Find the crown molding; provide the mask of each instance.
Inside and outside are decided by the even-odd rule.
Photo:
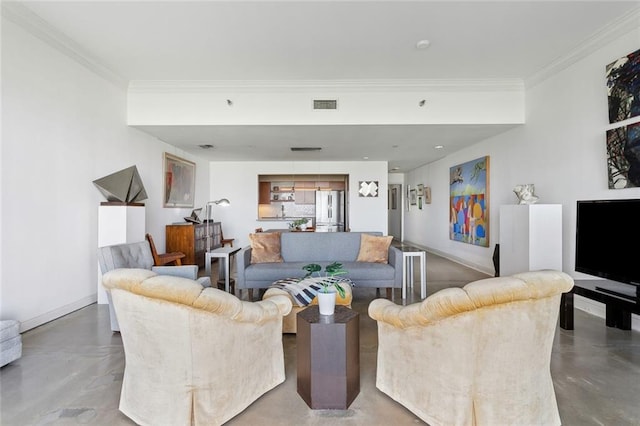
[[[86,68],[110,82],[123,89],[127,88],[127,80],[104,65],[78,44],[34,13],[27,7],[17,2],[8,2],[1,2],[1,11],[2,17],[7,19],[22,28],[26,31]]]
[[[519,79],[459,79],[447,79],[415,80],[407,79],[405,80],[309,80],[287,81],[265,80],[242,81],[236,80],[206,80],[194,81],[156,80],[152,81],[142,80],[134,80],[129,83],[129,93],[262,93],[304,93],[320,91],[325,92],[353,92],[360,93],[383,92],[425,92],[446,91],[450,92],[489,91],[524,91],[524,82]]]
[[[524,80],[525,86],[528,89],[540,83],[583,59],[598,49],[629,32],[640,28],[640,5],[626,14],[611,22],[588,38],[569,53],[555,60]]]

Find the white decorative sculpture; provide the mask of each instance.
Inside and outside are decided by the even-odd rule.
[[[519,201],[518,204],[534,204],[538,201],[539,197],[535,195],[535,191],[534,184],[521,184],[515,186],[513,191],[517,196]]]

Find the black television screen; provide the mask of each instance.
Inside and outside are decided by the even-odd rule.
[[[576,238],[575,269],[577,271],[615,281],[640,286],[640,258],[636,244],[640,241],[640,227],[635,224],[637,218],[640,218],[640,200],[636,199],[626,200],[601,200],[577,201],[577,215]]]

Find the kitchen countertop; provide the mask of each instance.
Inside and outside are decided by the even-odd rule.
[[[294,230],[296,231],[289,229],[268,229],[262,232],[268,233],[271,232],[315,232],[315,228],[308,228],[303,231],[304,230]]]
[[[259,221],[265,221],[290,222],[299,219],[306,218],[310,221],[314,219],[313,218],[306,216],[299,217],[291,216],[285,216],[284,218],[282,217],[263,217],[256,219]]]

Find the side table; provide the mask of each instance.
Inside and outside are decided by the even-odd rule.
[[[225,291],[229,293],[230,287],[230,257],[241,250],[239,247],[221,247],[205,252],[205,270],[207,275],[211,276],[211,266],[212,258],[220,258],[219,274],[219,278],[225,280]]]
[[[426,298],[426,255],[425,251],[420,249],[409,246],[404,246],[402,247],[397,247],[403,252],[403,269],[402,292],[402,299],[406,299],[407,287],[413,288],[413,281],[414,277],[413,272],[413,257],[419,257],[420,265],[421,300],[422,299]],[[407,274],[410,280],[407,282]]]
[[[297,391],[311,409],[347,409],[359,393],[360,389],[359,326],[359,314],[345,306],[337,305],[333,316],[319,315],[318,305],[312,305],[297,314]]]

